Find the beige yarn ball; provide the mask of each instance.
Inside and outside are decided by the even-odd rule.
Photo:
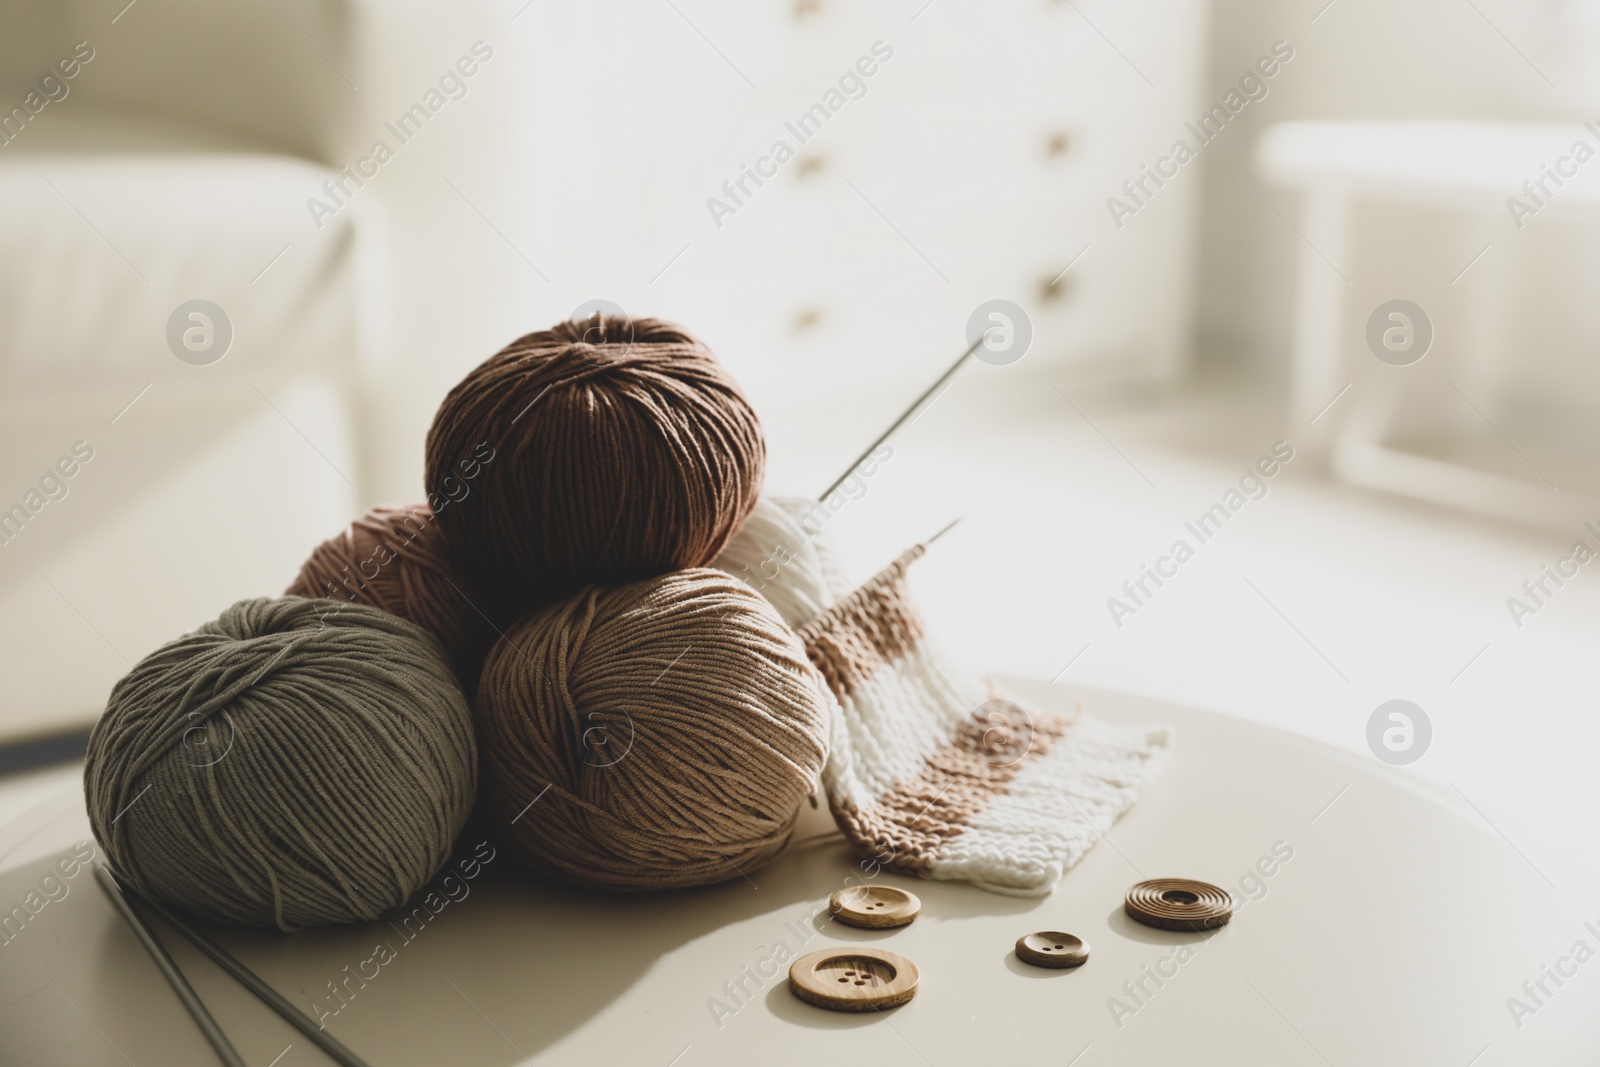
[[[789,840],[801,803],[812,793],[827,756],[832,705],[823,681],[794,632],[762,597],[723,571],[696,567],[614,588],[594,587],[528,617],[509,630],[487,657],[475,705],[482,757],[482,805],[512,853],[538,871],[580,884],[614,889],[643,890],[702,885],[738,877],[773,859]]]

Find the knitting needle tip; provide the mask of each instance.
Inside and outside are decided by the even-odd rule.
[[[937,397],[941,388],[948,382],[984,341],[985,335],[972,342],[950,367],[909,406],[900,415],[817,499],[823,502],[836,491],[872,453],[904,424],[918,414]]]
[[[93,861],[93,871],[106,895],[148,953],[225,1067],[248,1067],[155,934],[130,904],[118,879],[102,862]]]
[[[963,519],[965,515],[961,515],[952,521],[925,542],[925,544],[930,545],[935,542]]]

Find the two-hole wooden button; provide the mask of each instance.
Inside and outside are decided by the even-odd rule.
[[[1217,928],[1231,920],[1234,901],[1228,892],[1212,884],[1188,879],[1162,878],[1140,882],[1129,889],[1125,899],[1125,911],[1128,916],[1146,925],[1159,928],[1182,931],[1198,931]]]
[[[850,925],[865,928],[890,928],[906,925],[915,920],[920,912],[920,899],[909,891],[885,885],[851,887],[837,891],[830,897],[830,909],[835,919]]]
[[[794,961],[789,972],[789,987],[796,997],[816,1006],[834,1011],[861,1012],[903,1005],[915,997],[920,977],[916,964],[898,954],[875,948],[839,946],[810,953]]]
[[[1088,959],[1090,950],[1087,943],[1075,935],[1057,931],[1043,931],[1025,935],[1016,942],[1015,951],[1018,958],[1022,961],[1036,966],[1054,968],[1068,968],[1082,965]]]

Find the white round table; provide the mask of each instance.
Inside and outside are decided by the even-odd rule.
[[[308,1008],[320,993],[329,1029],[372,1064],[625,1063],[661,1067],[707,1064],[1142,1064],[1405,1065],[1591,1064],[1600,1060],[1600,961],[1571,956],[1578,941],[1600,952],[1600,928],[1467,807],[1416,783],[1406,772],[1256,725],[1141,699],[1084,692],[1090,711],[1112,719],[1173,722],[1177,746],[1153,787],[1046,899],[1019,899],[883,873],[875,881],[912,888],[924,902],[919,919],[901,930],[864,931],[829,921],[826,898],[860,870],[823,811],[806,811],[795,846],[773,866],[710,889],[643,896],[608,895],[543,884],[518,871],[503,851],[423,907],[422,918],[288,935],[217,928],[217,939],[291,1000]],[[217,1062],[189,1017],[85,868],[0,946],[0,1059],[6,1064],[205,1064]],[[786,989],[786,954],[867,942],[911,958],[922,972],[916,999],[888,1012],[837,1014],[801,1004]],[[331,1061],[169,930],[157,931],[249,1064],[290,1067]],[[80,795],[67,791],[0,830],[0,908],[24,903],[54,861],[89,836]],[[1228,926],[1207,935],[1165,932],[1134,924],[1121,911],[1131,883],[1162,875],[1209,880],[1249,899]],[[1053,972],[1024,965],[1012,955],[1017,937],[1038,930],[1065,930],[1088,940],[1093,954],[1083,967]],[[1016,684],[1041,706],[1070,706],[1069,688]],[[1576,973],[1555,983],[1541,965]],[[1512,1016],[1511,997],[1531,1009]]]

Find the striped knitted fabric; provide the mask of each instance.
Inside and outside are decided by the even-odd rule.
[[[932,879],[965,880],[995,892],[1026,896],[1049,894],[1065,873],[1138,796],[1169,742],[1165,728],[1116,726],[1081,713],[1062,715],[1032,711],[989,690],[933,650],[906,584],[906,568],[926,550],[920,544],[798,630],[815,665],[821,670],[842,707],[842,729],[836,729],[823,780],[834,817],[849,839],[888,868]]]
[[[991,891],[1020,896],[1048,895],[1068,870],[1134,801],[1153,775],[1170,741],[1166,727],[1116,725],[1080,712],[1066,715],[1029,710],[968,675],[933,646],[907,588],[906,569],[927,550],[918,544],[863,585],[808,618],[790,618],[839,703],[823,782],[832,813],[849,841],[886,868],[931,879],[968,881]],[[781,569],[772,582],[802,584],[813,602],[832,581],[802,567]]]

